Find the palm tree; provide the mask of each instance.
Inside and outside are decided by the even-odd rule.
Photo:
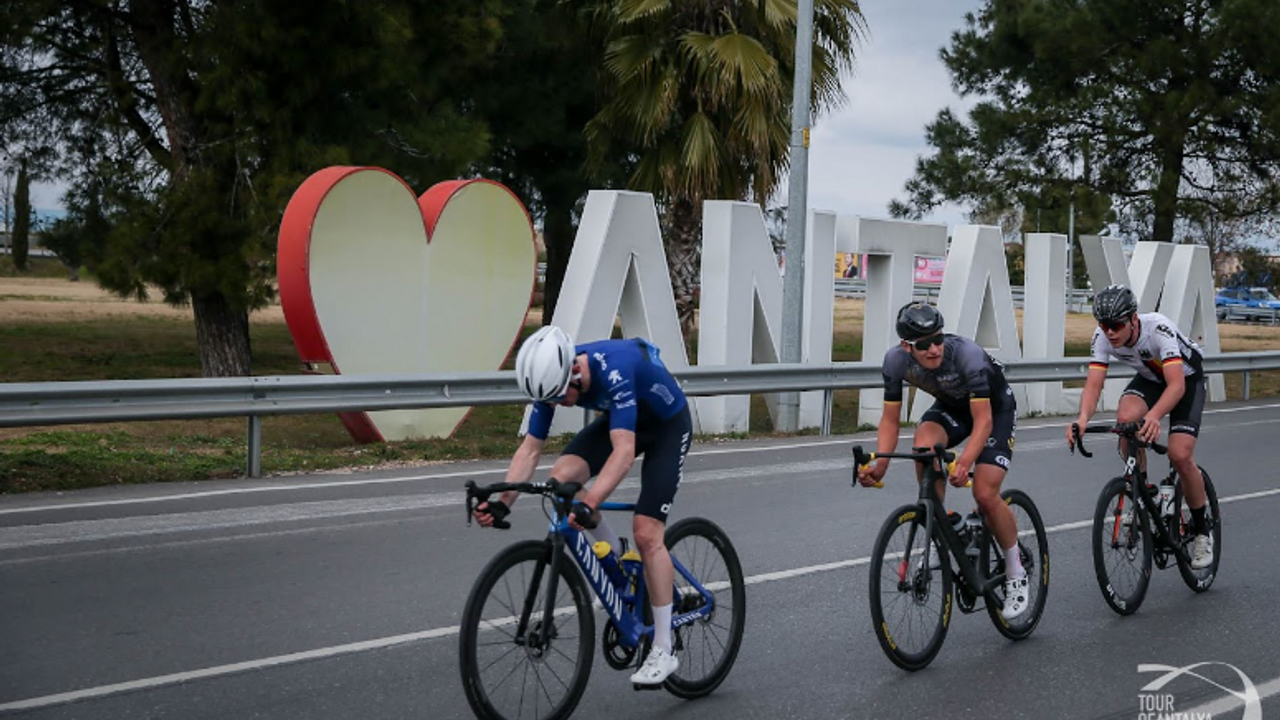
[[[797,0],[565,0],[578,7],[605,45],[599,81],[601,108],[585,129],[592,157],[603,160],[625,152],[633,166],[628,188],[653,193],[660,207],[677,306],[686,336],[692,329],[700,263],[701,205],[707,199],[751,200],[764,206],[788,168],[797,14]],[[856,0],[815,0],[812,102],[815,117],[845,101],[839,77],[853,66],[855,44],[866,35],[866,24]]]

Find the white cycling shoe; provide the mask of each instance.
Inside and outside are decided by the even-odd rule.
[[[649,654],[640,669],[631,675],[630,679],[633,684],[642,685],[657,685],[662,683],[679,668],[679,659],[672,654],[660,648],[655,648]]]
[[[1202,569],[1210,567],[1213,562],[1214,552],[1212,540],[1211,536],[1205,535],[1197,535],[1194,540],[1191,565],[1192,569]]]
[[[1011,620],[1021,615],[1029,606],[1029,579],[1025,574],[1021,577],[1005,581],[1003,586],[1005,597],[1001,613],[1002,617],[1006,620]]]

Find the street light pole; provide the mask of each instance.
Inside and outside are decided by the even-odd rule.
[[[789,192],[785,249],[782,344],[782,363],[797,363],[801,362],[801,343],[803,327],[803,302],[805,271],[805,239],[807,219],[807,183],[813,37],[813,0],[799,0],[798,7],[792,125],[790,156]],[[799,428],[799,393],[794,390],[780,394],[778,430],[793,433]]]

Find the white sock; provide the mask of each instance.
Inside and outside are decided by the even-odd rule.
[[[596,528],[589,531],[595,542],[604,541],[610,543],[615,553],[621,553],[621,543],[618,535],[609,524],[606,517],[602,516]]]
[[[667,653],[672,653],[672,644],[671,623],[673,604],[669,604],[653,608],[655,630],[654,647],[663,649]]]
[[[1004,550],[1006,569],[1006,579],[1016,579],[1027,575],[1021,563],[1020,552],[1016,541],[1013,546]]]

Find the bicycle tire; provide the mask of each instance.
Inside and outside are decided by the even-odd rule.
[[[1221,557],[1221,519],[1216,491],[1208,473],[1201,467],[1207,502],[1206,522],[1208,523],[1214,551],[1213,561],[1209,567],[1197,570],[1191,567],[1188,561],[1178,557],[1178,567],[1185,584],[1196,593],[1206,591],[1213,583],[1217,573]],[[1189,544],[1193,538],[1189,532],[1192,524],[1189,509],[1186,505],[1184,496],[1179,506],[1180,521],[1174,529],[1177,534],[1175,538],[1189,553]]]
[[[679,667],[664,683],[665,689],[675,696],[685,699],[695,699],[709,694],[723,682],[732,668],[741,645],[745,624],[745,581],[737,553],[727,535],[718,525],[704,518],[686,518],[670,526],[665,532],[665,542],[671,555],[679,560],[704,588],[720,588],[713,591],[715,607],[708,616],[673,629],[673,651],[680,662]],[[700,603],[702,596],[678,571],[675,577],[673,617],[690,609],[681,609],[681,601]]]
[[[1029,607],[1019,616],[1010,621],[1005,619],[1001,613],[1001,607],[987,606],[989,616],[998,631],[1008,639],[1019,640],[1028,637],[1038,624],[1048,596],[1050,573],[1049,551],[1047,534],[1037,507],[1026,493],[1015,489],[1003,491],[1001,497],[1014,513],[1019,533],[1018,541],[1022,564],[1028,575],[1028,592],[1031,598]],[[986,569],[988,577],[1004,572],[1004,555],[993,535],[988,532],[989,541],[983,544],[982,567]]]
[[[1125,503],[1133,504],[1125,477],[1115,477],[1104,486],[1097,501],[1092,530],[1092,539],[1095,573],[1105,601],[1112,610],[1123,616],[1136,612],[1143,602],[1151,578],[1153,553],[1152,534],[1145,507],[1140,503],[1126,510]]]
[[[590,591],[568,554],[560,557],[553,627],[556,632],[549,647],[539,642],[552,544],[547,541],[530,540],[511,545],[494,556],[478,576],[467,599],[460,628],[460,664],[463,687],[468,703],[480,720],[563,720],[572,714],[585,690],[593,662],[595,618]],[[517,625],[533,579],[539,580],[528,630],[522,642],[517,638]],[[514,711],[506,707],[512,700],[518,704]],[[530,716],[526,702],[533,704]],[[576,628],[576,637],[568,633]]]
[[[884,522],[873,547],[869,573],[870,609],[877,639],[883,651],[893,663],[904,670],[915,671],[925,668],[938,653],[946,637],[951,613],[953,581],[940,527],[935,528],[932,539],[924,538],[925,514],[920,505],[904,505],[897,509]],[[940,561],[938,569],[925,569],[924,564],[924,549],[931,541]],[[917,640],[907,633],[914,628],[929,634]]]

